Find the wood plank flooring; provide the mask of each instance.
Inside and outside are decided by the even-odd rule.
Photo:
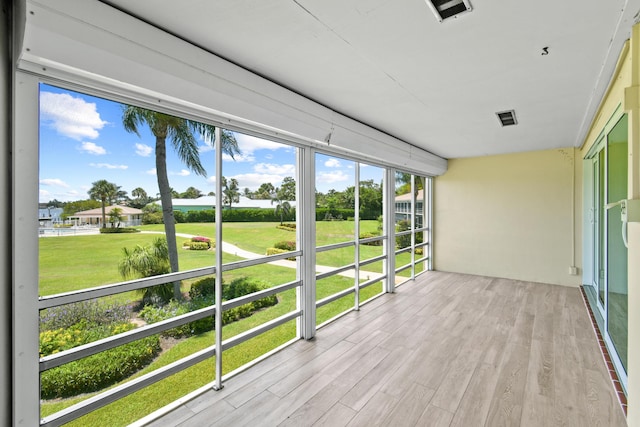
[[[226,382],[223,391],[208,391],[149,425],[157,426],[464,426],[625,426],[626,422],[607,373],[579,289],[502,279],[440,272],[429,272],[399,287],[396,293],[379,298],[318,331],[316,341],[300,341]]]

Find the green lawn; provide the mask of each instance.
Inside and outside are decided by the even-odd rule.
[[[122,248],[151,242],[157,235],[137,233],[108,235],[74,236],[40,239],[40,277],[39,288],[42,296],[121,281],[117,266],[122,254]],[[70,424],[74,426],[93,425],[125,425],[214,380],[214,360],[210,359],[185,370],[81,418]],[[278,240],[295,240],[295,233],[275,228],[275,223],[224,223],[224,240],[246,250],[261,253]],[[229,372],[295,337],[295,320],[226,351],[224,355],[223,373]],[[225,326],[223,330],[224,340],[291,311],[296,308],[296,291],[290,290],[279,294],[279,303],[249,317]],[[148,366],[130,379],[159,368],[214,344],[213,331],[182,340],[162,354]],[[229,282],[239,276],[258,277],[276,286],[296,279],[295,269],[268,265],[262,265],[224,272],[224,281]],[[317,222],[318,246],[348,240],[353,237],[354,222]],[[179,251],[181,270],[212,265],[216,259],[213,251]],[[318,265],[340,266],[354,262],[354,247],[318,253]],[[352,278],[335,276],[317,282],[317,298],[322,298],[355,285]],[[320,308],[317,313],[317,324],[321,323],[353,307],[355,297],[351,294]],[[75,398],[42,403],[42,417],[51,414],[91,396],[85,395]],[[213,224],[177,224],[177,232],[214,237]],[[360,255],[361,260],[382,254],[381,247],[361,246]],[[375,284],[361,291],[360,300],[364,301],[380,293],[381,285]],[[375,231],[377,221],[362,221],[362,231]],[[365,266],[366,271],[382,271],[382,262]],[[122,303],[139,297],[133,292],[118,297]],[[149,225],[140,228],[149,231],[163,231],[163,225]],[[397,265],[405,264],[410,259],[407,253],[396,258]],[[222,258],[225,263],[241,259],[225,253]],[[187,291],[191,283],[185,280],[182,290]],[[179,247],[185,238],[177,237]]]

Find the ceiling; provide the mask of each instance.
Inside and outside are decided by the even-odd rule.
[[[618,56],[640,6],[640,0],[585,1],[581,0],[539,0],[527,2],[500,0],[470,0],[474,11],[439,23],[424,0],[193,0],[186,2],[171,0],[104,0],[109,4],[345,115],[444,158],[455,158],[576,146],[580,146],[613,72]],[[514,109],[519,123],[515,126],[502,128],[495,112]]]

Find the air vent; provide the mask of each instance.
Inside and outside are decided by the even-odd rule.
[[[441,22],[449,18],[456,17],[463,13],[471,11],[472,9],[471,5],[468,0],[426,0],[426,2],[440,23]]]
[[[500,122],[503,127],[506,126],[516,125],[517,121],[514,110],[508,110],[510,111],[497,112],[496,114]]]

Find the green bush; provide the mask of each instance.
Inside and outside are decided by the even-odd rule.
[[[195,242],[191,241],[186,243],[189,250],[206,250],[210,249],[210,243],[202,242]]]
[[[280,241],[275,243],[273,247],[287,251],[295,251],[296,249],[296,242],[294,241]]]
[[[228,222],[280,222],[280,215],[275,215],[275,209],[243,208],[234,208],[230,209],[223,209],[222,214],[223,221]],[[190,211],[185,213],[174,211],[174,216],[179,224],[183,222],[192,223],[208,223],[215,222],[215,209],[208,210]],[[296,216],[295,213],[295,207],[288,214],[283,216],[285,221],[294,221]]]
[[[189,294],[191,299],[187,301],[172,301],[161,307],[150,305],[145,306],[140,312],[140,317],[148,323],[153,323],[191,312],[214,304],[215,292],[214,288],[215,278],[205,278],[195,282],[192,286]],[[271,287],[269,283],[263,281],[242,277],[233,281],[229,285],[223,284],[222,300],[230,300]],[[223,325],[233,322],[252,315],[256,310],[277,304],[277,297],[273,295],[224,311],[222,315]],[[162,332],[162,336],[175,337],[181,337],[193,335],[212,330],[215,326],[212,317],[207,317]]]
[[[377,237],[380,235],[376,233],[366,232],[361,232],[359,236],[360,239],[366,239],[370,238]],[[373,246],[382,246],[383,244],[383,240],[377,240],[371,242],[363,243],[364,245]]]
[[[189,296],[191,300],[197,299],[201,299],[205,298],[213,301],[215,296],[215,277],[208,277],[199,280],[193,283],[189,291]]]
[[[241,277],[234,280],[227,285],[223,285],[223,294],[222,296],[223,300],[229,300],[253,293],[269,288],[271,285],[267,282],[258,279],[254,279],[246,277]],[[277,297],[273,295],[255,301],[249,304],[253,307],[254,311],[261,308],[271,306],[277,304]]]
[[[194,311],[214,304],[212,299],[198,298],[187,301],[180,301],[172,300],[167,304],[160,307],[152,305],[146,305],[139,313],[140,317],[148,323],[154,323]],[[184,337],[198,334],[212,330],[214,325],[213,318],[207,317],[161,332],[162,336],[169,337]]]
[[[291,251],[275,248],[267,248],[266,253],[266,255],[275,255],[289,252]],[[294,257],[290,257],[285,259],[289,260],[294,261],[297,259]]]
[[[41,331],[39,335],[39,350],[40,358],[85,344],[133,329],[135,325],[129,322],[117,324],[105,325],[91,325],[85,319],[67,328]]]
[[[163,217],[162,212],[144,212],[142,218],[142,223],[145,224],[163,224]]]
[[[132,227],[117,227],[119,228],[113,227],[115,228],[100,228],[100,233],[103,234],[127,233],[136,233],[141,231]]]
[[[160,350],[159,336],[152,336],[117,347],[43,372],[40,378],[42,399],[62,398],[97,391],[114,384],[130,376],[151,362]]]

